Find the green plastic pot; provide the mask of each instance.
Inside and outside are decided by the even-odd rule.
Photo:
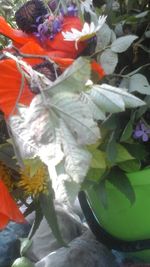
[[[93,189],[92,187],[87,190],[86,194],[92,210],[96,218],[103,229],[113,236],[122,240],[128,241],[132,241],[150,239],[150,169],[146,169],[144,170],[132,173],[128,173],[127,175],[135,191],[136,201],[131,205],[130,201],[126,198],[124,194],[122,193],[107,180],[106,182],[107,200],[108,206],[106,209],[103,205],[100,199],[100,192],[98,187]],[[144,261],[150,261],[150,248],[145,250],[132,253],[129,253],[128,256],[140,258]]]

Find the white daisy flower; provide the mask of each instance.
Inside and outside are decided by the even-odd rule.
[[[63,32],[62,33],[64,40],[69,41],[75,41],[75,46],[77,50],[78,48],[77,43],[81,41],[84,41],[89,39],[96,35],[96,32],[98,32],[105,22],[107,16],[100,16],[98,20],[97,27],[92,21],[89,25],[86,21],[83,26],[82,31],[76,30],[78,29],[71,28],[71,31]]]

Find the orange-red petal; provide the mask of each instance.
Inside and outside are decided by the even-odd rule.
[[[15,107],[17,99],[19,103],[23,103],[21,104],[29,105],[34,95],[31,93],[26,83],[25,84],[23,91],[20,98],[18,100],[18,97],[20,93],[21,83],[22,77],[16,66],[16,62],[10,59],[0,60],[0,108],[5,114],[5,116],[9,116],[13,111]]]
[[[71,58],[76,58],[85,48],[87,44],[85,43],[87,42],[80,42],[78,46],[78,49],[75,48],[75,42],[73,41],[65,41],[63,36],[62,33],[63,32],[59,32],[54,38],[53,40],[49,40],[46,42],[45,43],[49,49],[56,51],[61,51],[66,53],[66,56],[64,57]],[[83,24],[79,18],[77,17],[65,17],[64,20],[63,24],[62,31],[66,32],[67,31],[71,31],[71,28],[74,28],[80,31],[82,30]]]
[[[25,222],[25,219],[23,215],[20,211],[17,205],[11,196],[7,189],[7,188],[1,179],[0,180],[0,230],[4,229],[9,221],[14,221],[18,223],[22,223]]]
[[[47,51],[55,53],[56,56],[57,54],[57,57],[62,57],[62,52],[63,54],[64,52],[63,57],[71,58],[75,58],[83,51],[86,46],[86,42],[80,42],[78,45],[78,49],[75,48],[75,42],[73,41],[65,41],[62,32],[56,34],[56,35],[53,40],[49,40],[40,43],[38,39],[32,34],[27,34],[20,30],[14,29],[8,24],[4,18],[0,16],[0,34],[4,35],[9,38],[13,41],[15,46],[19,48],[23,46],[27,43],[32,41],[38,44],[43,47]],[[78,30],[81,30],[83,25],[81,21],[78,17],[65,17],[64,20],[63,24],[62,31],[70,31],[72,27]]]
[[[105,72],[100,64],[98,64],[94,59],[91,63],[92,70],[97,74],[100,79],[101,79],[106,75]]]
[[[40,58],[34,58],[34,56],[45,56],[52,60],[59,65],[60,68],[64,69],[71,65],[71,64],[75,61],[71,58],[66,57],[68,56],[66,52],[60,51],[48,51],[40,46],[40,45],[33,41],[31,42],[29,42],[26,44],[19,50],[21,54],[22,53],[25,54],[29,56],[31,55],[31,57],[24,57],[24,61],[25,61],[29,64],[33,65],[41,63],[44,59]]]
[[[26,43],[27,42],[35,39],[35,37],[34,36],[25,34],[24,32],[20,30],[14,29],[10,26],[2,16],[0,16],[0,34],[1,34],[11,39],[14,43],[16,47],[20,47]]]

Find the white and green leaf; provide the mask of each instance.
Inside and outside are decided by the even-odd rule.
[[[130,77],[129,82],[129,92],[138,92],[142,94],[150,95],[150,86],[148,81],[146,77],[143,75],[139,73],[138,74],[134,74],[134,75]]]
[[[106,49],[99,57],[98,55],[98,59],[97,59],[99,63],[100,63],[104,70],[107,75],[112,74],[114,71],[118,62],[118,57],[117,53],[115,53],[110,49]]]
[[[90,76],[91,70],[90,61],[87,59],[80,57],[72,63],[72,65],[65,70],[62,75],[60,75],[52,85],[48,86],[46,90],[45,91],[45,95],[52,96],[58,93],[65,92],[79,93],[84,90],[85,84],[89,78]]]
[[[106,112],[110,112],[113,113],[123,111],[125,110],[125,106],[127,108],[134,108],[140,106],[145,105],[145,102],[141,100],[133,95],[125,91],[127,90],[123,89],[106,84],[101,84],[103,85],[93,85],[91,90],[88,92],[90,95],[92,99],[100,108]]]
[[[97,123],[94,121],[93,116],[90,109],[88,105],[81,101],[79,95],[71,94],[67,92],[66,93],[62,93],[56,94],[52,99],[52,103],[53,107],[52,108],[58,116],[59,117],[64,121],[71,131],[74,136],[76,137],[77,143],[82,145],[87,144],[92,144],[96,142],[100,137],[100,132]]]
[[[121,53],[127,50],[131,45],[138,37],[139,36],[133,35],[129,35],[121,37],[120,37],[115,40],[111,45],[111,50],[116,53]]]
[[[66,172],[72,178],[74,182],[79,183],[83,182],[84,179],[90,166],[91,158],[91,157],[90,153],[83,148],[84,147],[78,145],[75,138],[74,137],[70,131],[65,123],[61,120],[60,119],[61,130],[62,140],[62,144],[65,157],[65,164],[64,164]]]

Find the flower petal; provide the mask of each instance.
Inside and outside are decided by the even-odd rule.
[[[54,51],[59,51],[66,52],[68,58],[75,58],[84,50],[87,45],[86,42],[83,42],[78,45],[78,50],[75,49],[75,41],[66,42],[68,41],[64,40],[64,37],[62,33],[63,32],[69,31],[70,33],[72,27],[73,28],[80,31],[81,31],[83,26],[81,20],[77,17],[65,17],[64,20],[62,28],[62,32],[58,32],[53,40],[49,40],[46,42],[44,43],[48,46],[46,47]]]
[[[100,79],[101,79],[106,75],[103,69],[100,64],[98,64],[94,59],[91,64],[92,70],[97,74]]]
[[[16,103],[18,97],[20,92],[21,80],[22,78],[20,73],[17,68],[16,63],[12,60],[10,59],[0,60],[0,107],[5,114],[5,116],[9,116],[15,107]],[[29,105],[34,95],[31,93],[26,83],[25,84],[24,89],[21,96],[19,100],[19,103],[21,103],[25,105]]]
[[[9,193],[6,186],[5,185],[1,179],[0,180],[0,230],[2,230],[6,226],[9,221],[14,221],[20,223],[26,222],[25,221],[25,219],[23,215],[20,211],[17,205]]]
[[[13,41],[14,41],[15,45],[18,47],[22,46],[23,45],[27,42],[32,40],[35,39],[34,36],[28,35],[21,31],[22,30],[13,29],[6,21],[1,15],[0,17],[0,34],[1,34],[9,38]]]
[[[135,131],[135,136],[138,138],[143,136],[143,131],[141,130],[137,130],[139,131]]]
[[[147,134],[145,133],[143,133],[142,138],[143,142],[147,142],[149,138]]]

